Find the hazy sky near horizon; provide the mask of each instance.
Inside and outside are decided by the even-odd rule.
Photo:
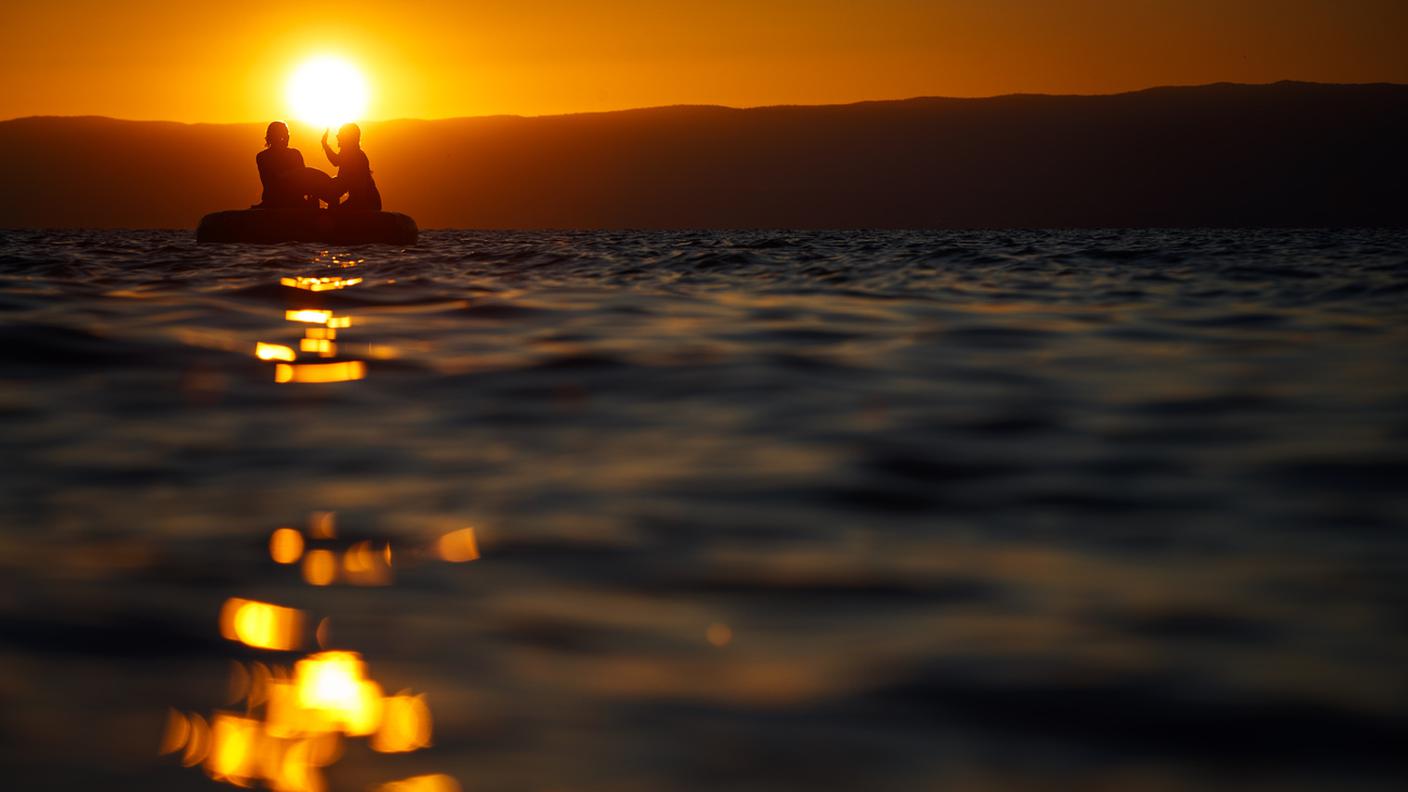
[[[0,7],[0,117],[88,114],[192,122],[256,121],[288,115],[283,86],[298,62],[317,54],[335,54],[360,65],[371,86],[368,119],[449,117],[507,113],[533,115],[687,103],[742,105],[832,103],[929,95],[980,96],[1017,92],[1107,93],[1158,85],[1237,81],[1408,82],[1408,3],[1403,0],[736,0],[601,0],[441,1],[227,4],[81,0],[5,0]]]

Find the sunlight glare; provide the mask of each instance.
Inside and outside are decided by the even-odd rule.
[[[331,56],[318,56],[305,61],[294,71],[287,85],[286,97],[289,108],[295,117],[316,127],[336,130],[341,124],[362,119],[368,106],[368,89],[365,79],[357,67],[345,60]]]

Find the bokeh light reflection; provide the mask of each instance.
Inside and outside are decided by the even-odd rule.
[[[295,360],[296,355],[293,349],[287,346],[262,342],[257,342],[256,347],[255,354],[259,359],[268,361],[273,360],[290,362]]]
[[[336,537],[336,513],[332,511],[316,511],[310,514],[308,526],[310,536],[317,539],[331,539]]]
[[[330,550],[318,549],[309,552],[304,556],[302,569],[304,580],[313,586],[326,586],[334,582],[336,575],[336,562],[334,554]]]
[[[256,720],[225,713],[216,713],[212,721],[211,732],[211,749],[206,762],[207,773],[213,778],[219,780],[228,780],[238,785],[244,785],[258,774],[257,758],[259,754],[261,736],[260,724]]]
[[[275,381],[279,383],[334,383],[360,380],[365,378],[365,365],[362,360],[319,364],[295,364],[281,363],[276,366]]]
[[[431,713],[425,695],[405,690],[387,696],[359,652],[329,648],[329,617],[319,618],[315,632],[320,650],[296,659],[291,667],[257,661],[231,661],[224,708],[208,716],[169,709],[157,754],[176,756],[185,767],[200,767],[211,780],[242,787],[261,787],[282,792],[324,792],[329,786],[322,770],[342,759],[348,739],[367,739],[366,747],[376,754],[411,753],[431,746]],[[339,546],[335,511],[311,512],[306,531],[284,526],[269,533],[269,556],[273,562],[286,565],[301,562],[305,581],[318,587],[337,581],[359,585],[389,584],[392,553],[391,541],[358,539]],[[229,597],[221,607],[217,626],[222,636],[258,650],[295,651],[303,644],[308,616],[303,610],[241,597]],[[376,789],[447,791],[461,789],[456,779],[442,775],[421,775],[385,784]],[[478,551],[470,530],[449,543],[461,554]],[[435,558],[429,547],[412,548],[410,558]]]
[[[295,277],[284,277],[279,280],[282,285],[314,292],[342,289],[361,283],[363,279],[359,277],[355,278],[344,278],[329,276],[321,277],[297,276]]]
[[[381,721],[382,711],[381,686],[365,677],[364,666],[358,653],[343,651],[325,651],[299,661],[295,667],[295,685],[297,706],[301,709],[315,712],[318,719],[352,736],[364,736],[375,732]]]
[[[380,586],[389,585],[392,579],[388,553],[379,553],[374,550],[370,541],[361,541],[346,550],[343,557],[342,579],[347,583],[364,586]]]
[[[257,648],[285,651],[296,649],[300,645],[303,622],[303,615],[299,610],[238,598],[229,598],[223,606],[220,619],[220,630],[223,637]]]
[[[270,538],[270,556],[277,563],[286,565],[295,563],[302,557],[304,550],[304,541],[301,533],[295,529],[287,527],[282,527],[274,531]]]
[[[192,726],[188,718],[178,710],[173,708],[168,711],[168,716],[162,739],[159,746],[158,755],[170,754],[182,749],[189,740]]]
[[[461,792],[461,785],[452,777],[441,774],[433,774],[413,777],[397,781],[389,782],[376,788],[376,792]]]
[[[476,560],[479,556],[478,541],[473,527],[450,532],[442,536],[439,540],[437,548],[440,556],[443,560],[454,563],[460,563]]]
[[[403,692],[385,699],[381,725],[371,740],[371,749],[384,753],[410,752],[430,746],[431,726],[430,712],[422,695],[412,695]]]
[[[337,347],[335,343],[326,339],[306,338],[300,340],[300,351],[316,353],[325,357],[330,357],[336,354]]]
[[[287,321],[308,323],[315,324],[324,324],[328,322],[332,315],[330,311],[313,309],[295,309],[285,311],[285,318]]]
[[[187,717],[188,727],[181,763],[187,767],[193,767],[204,761],[209,751],[210,739],[210,731],[206,720],[198,714],[192,713]]]

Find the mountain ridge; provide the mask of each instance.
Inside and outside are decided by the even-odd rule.
[[[741,111],[787,108],[833,108],[925,102],[979,102],[1017,98],[1085,99],[1122,97],[1154,93],[1209,89],[1294,87],[1307,86],[1337,88],[1350,87],[1376,88],[1381,87],[1408,88],[1408,84],[1384,81],[1361,83],[1337,83],[1286,79],[1268,83],[1241,83],[1232,81],[1192,84],[1162,85],[1117,92],[1093,94],[1071,93],[1018,92],[972,97],[933,95],[922,95],[884,99],[868,99],[845,102],[818,104],[800,104],[786,103],[742,106],[684,103],[613,109],[532,115],[505,113],[471,116],[450,116],[434,118],[401,117],[364,122],[370,124],[388,124],[406,122],[437,122],[504,118],[525,119],[538,119],[621,114],[661,110],[702,108]],[[171,124],[190,127],[207,126],[241,126],[267,123],[267,121],[201,121],[189,122],[166,119],[132,119],[93,114],[70,115],[34,114],[0,120],[0,124],[16,121],[69,119],[78,120],[90,119],[142,123]]]
[[[1408,225],[1408,202],[1402,189],[1408,170],[1400,141],[1408,138],[1408,85],[1283,82],[1266,84],[1215,83],[1096,95],[1011,94],[993,97],[919,97],[828,105],[779,105],[745,108],[685,105],[547,116],[504,115],[366,122],[363,138],[388,210],[407,211],[425,227],[517,228],[1000,227]],[[252,158],[262,143],[263,124],[219,124],[113,119],[100,116],[34,116],[0,121],[0,227],[193,227],[203,213],[250,205],[260,193]],[[330,170],[318,148],[316,133],[295,124],[295,141],[310,165]]]

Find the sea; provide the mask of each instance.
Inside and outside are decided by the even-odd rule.
[[[16,790],[193,790],[240,786],[294,790],[650,792],[656,790],[1401,790],[1408,756],[1408,232],[1339,230],[423,232],[417,246],[197,245],[191,231],[0,231],[0,787]]]

